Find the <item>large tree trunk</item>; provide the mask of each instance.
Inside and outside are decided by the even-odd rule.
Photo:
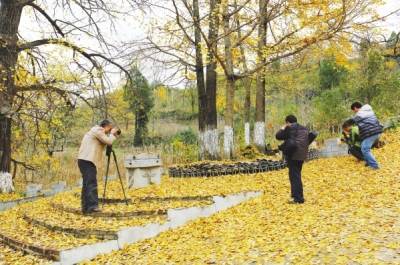
[[[195,45],[196,55],[196,75],[198,94],[198,106],[199,110],[198,127],[200,132],[204,131],[206,124],[206,116],[207,118],[206,112],[207,96],[205,87],[204,76],[204,72],[203,67],[204,69],[200,44],[201,42],[201,34],[199,29],[196,26],[194,29],[195,35],[195,39],[196,47]],[[200,21],[199,14],[199,9],[198,0],[193,0],[193,8],[195,24],[196,24]]]
[[[230,18],[228,14],[228,6],[226,3],[224,6],[223,26],[224,32],[225,54],[225,58],[226,68],[225,67],[226,75],[226,105],[225,116],[224,139],[224,156],[227,158],[232,158],[234,143],[234,133],[233,129],[234,111],[234,93],[235,83],[233,69],[233,63],[232,46],[230,36],[231,29],[229,24]]]
[[[17,44],[18,39],[17,35],[22,11],[22,7],[17,5],[19,1],[11,0],[6,1],[2,0],[0,2],[0,172],[10,172],[11,160],[11,132],[12,116],[14,112],[12,108],[14,98],[16,94],[14,81],[15,71],[15,67],[17,62],[18,52],[16,42]]]
[[[250,112],[251,100],[250,96],[251,94],[250,79],[249,77],[245,77],[243,82],[244,84],[245,90],[245,94],[244,127],[244,139],[246,146],[250,144]],[[243,46],[242,43],[239,43],[241,56],[240,60],[243,66],[243,71],[244,73],[248,72],[247,62],[246,60],[245,51]],[[239,16],[237,16],[236,21],[238,39],[241,39],[242,37],[241,33],[240,20]],[[237,8],[237,4],[235,0],[235,5]]]
[[[254,137],[254,143],[257,149],[261,152],[265,153],[265,73],[262,69],[257,75],[256,102],[255,116]],[[266,13],[266,5],[265,0],[260,0],[259,4],[260,16],[260,21],[258,33],[259,40],[258,43],[258,57],[261,64],[265,63],[265,59],[262,53],[262,48],[266,46],[266,28],[267,24]]]
[[[226,158],[232,158],[233,154],[234,140],[233,121],[234,111],[234,89],[235,83],[233,79],[228,77],[227,81],[226,82],[226,107],[225,116],[224,139],[224,154]]]
[[[261,73],[257,75],[257,79],[256,86],[257,86],[256,93],[256,107],[255,114],[254,135],[254,144],[258,150],[260,152],[264,153],[265,151],[265,81],[264,77]]]
[[[208,38],[210,42],[208,62],[206,69],[206,85],[204,88],[204,76],[203,79],[203,87],[198,86],[199,108],[199,157],[201,160],[206,159],[215,160],[220,159],[218,138],[217,123],[216,95],[217,81],[217,74],[216,72],[217,64],[214,58],[214,53],[217,52],[217,42],[219,23],[217,8],[222,0],[212,0],[210,3],[210,10],[209,14],[210,18]],[[196,45],[196,49],[200,49],[196,53],[196,69],[200,72],[200,66],[203,72],[203,64],[201,58],[200,47]],[[196,29],[196,43],[200,43],[200,34],[199,29]],[[197,81],[199,85],[199,79]]]
[[[249,79],[247,76],[244,80],[244,84],[246,92],[245,97],[245,113],[244,117],[245,135],[245,142],[246,146],[249,145],[250,145],[250,111],[251,101],[250,97],[251,91]]]
[[[4,173],[0,172],[0,193],[10,193],[14,191],[16,191],[15,190],[12,179],[12,175],[9,173]]]
[[[7,117],[2,114],[0,114],[0,173],[5,172],[10,173],[11,159],[11,118]],[[0,92],[1,97],[2,96],[3,92]]]

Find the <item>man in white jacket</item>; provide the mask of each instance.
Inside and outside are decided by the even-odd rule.
[[[353,124],[357,123],[359,128],[359,137],[361,142],[362,140],[361,149],[362,153],[366,161],[366,165],[371,169],[379,169],[380,167],[371,151],[371,148],[375,141],[376,141],[381,137],[382,133],[382,126],[379,122],[373,111],[371,106],[367,104],[363,105],[359,102],[354,102],[351,106],[351,108],[355,114],[352,118],[348,119],[348,123]]]
[[[101,160],[102,153],[106,145],[110,146],[116,138],[118,129],[112,128],[110,120],[103,120],[100,124],[93,127],[87,132],[83,138],[82,143],[79,149],[78,162],[78,166],[81,172],[83,180],[81,199],[82,211],[83,213],[94,212],[102,212],[98,205],[97,173],[97,166]]]

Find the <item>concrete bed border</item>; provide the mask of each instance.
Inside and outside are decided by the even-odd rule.
[[[40,195],[29,197],[27,197],[15,200],[10,201],[0,202],[0,211],[4,211],[8,209],[16,206],[20,204],[34,201],[38,199],[43,198],[46,196],[42,194]]]
[[[202,217],[208,217],[220,211],[225,210],[240,203],[250,200],[251,198],[260,196],[264,194],[264,191],[249,191],[223,196],[213,196],[214,204],[204,207],[194,207],[178,209],[168,209],[168,220],[162,224],[150,223],[143,227],[139,226],[125,229],[118,231],[118,239],[90,245],[83,246],[67,250],[60,250],[59,255],[59,261],[52,264],[57,265],[70,265],[95,258],[98,254],[107,254],[114,250],[118,250],[123,248],[125,244],[129,245],[137,242],[142,239],[154,238],[160,233],[169,229],[174,229],[185,224],[187,222]]]

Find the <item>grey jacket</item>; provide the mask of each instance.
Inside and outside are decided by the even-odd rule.
[[[284,130],[281,129],[276,133],[275,138],[278,140],[285,140],[291,137],[290,136],[290,135],[294,136],[296,129],[297,125],[298,127],[299,125],[297,135],[295,139],[296,143],[297,143],[298,147],[291,157],[293,160],[297,160],[304,161],[308,159],[309,136],[309,130],[304,126],[300,125],[297,123],[293,123],[289,126],[286,126]]]
[[[383,132],[383,127],[379,122],[373,111],[371,106],[367,104],[364,104],[359,110],[356,114],[356,115],[351,118],[347,120],[350,124],[354,124],[357,123],[359,128],[359,137],[361,141],[371,136],[379,134]]]
[[[81,145],[79,149],[78,159],[94,162],[93,163],[97,166],[101,160],[101,158],[105,145],[111,145],[116,138],[113,134],[107,135],[105,134],[104,130],[101,126],[95,125],[97,126],[92,127],[89,132],[87,132],[83,138]]]

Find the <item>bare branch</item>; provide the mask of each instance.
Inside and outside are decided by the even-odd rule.
[[[67,97],[69,94],[72,95],[76,96],[82,100],[89,106],[91,106],[90,102],[88,102],[88,100],[82,96],[80,92],[69,91],[67,90],[61,89],[52,85],[46,84],[39,84],[41,85],[21,86],[15,86],[16,92],[33,91],[48,91],[50,90],[58,94],[65,100],[66,104],[72,107],[76,107],[75,106]],[[51,81],[54,82],[58,82],[55,80]]]
[[[128,71],[124,69],[121,65],[117,63],[103,55],[98,53],[88,53],[83,50],[83,48],[79,47],[76,45],[64,40],[54,39],[40,39],[42,40],[38,40],[31,42],[22,44],[18,47],[20,51],[27,49],[31,49],[38,46],[51,44],[56,45],[62,45],[62,46],[70,48],[75,51],[79,53],[89,60],[97,69],[101,69],[101,67],[98,63],[94,58],[94,57],[98,57],[103,59],[108,62],[116,66],[120,69],[127,74],[128,78],[130,75]]]
[[[27,164],[28,163],[18,161],[12,158],[11,157],[11,162],[13,162],[15,167],[17,166],[15,165],[22,165],[25,169],[32,170],[36,170],[36,168]],[[14,180],[14,175],[13,178]]]
[[[42,14],[50,23],[61,36],[65,37],[64,33],[62,31],[58,26],[56,23],[56,21],[52,20],[48,14],[41,8],[35,4],[34,3],[30,3],[26,5],[28,5],[30,6]]]
[[[16,0],[18,6],[25,6],[30,4],[34,2],[36,0]]]

